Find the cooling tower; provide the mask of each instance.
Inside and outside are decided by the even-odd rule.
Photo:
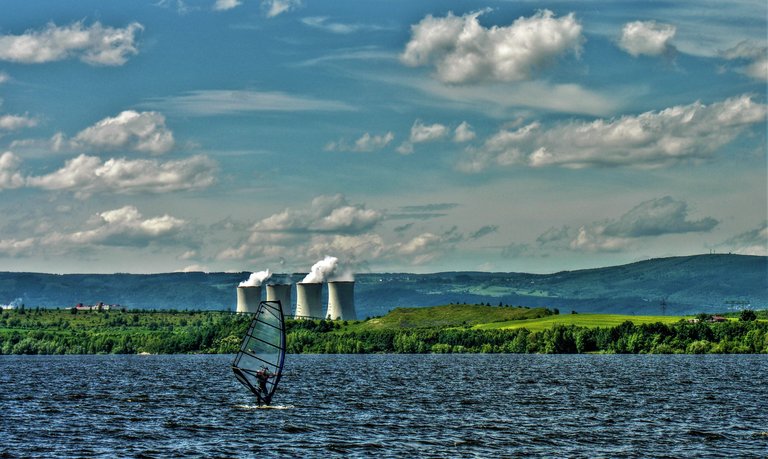
[[[302,317],[323,318],[322,297],[322,283],[297,283],[296,317]]]
[[[348,281],[332,281],[328,283],[328,294],[329,292],[327,314],[331,319],[352,320],[356,320],[356,315],[354,303],[354,282]]]
[[[261,297],[261,286],[239,286],[237,289],[237,306],[236,313],[256,313]]]
[[[266,288],[266,301],[280,301],[285,315],[291,315],[292,310],[291,297],[291,284],[269,284]]]

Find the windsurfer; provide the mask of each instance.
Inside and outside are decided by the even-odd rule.
[[[267,382],[269,378],[274,376],[267,367],[263,366],[256,374],[257,379],[258,381],[260,391],[265,397],[268,393]]]

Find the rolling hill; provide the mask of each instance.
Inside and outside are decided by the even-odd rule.
[[[397,307],[417,307],[464,303],[559,308],[564,314],[570,311],[654,315],[662,314],[682,315],[742,308],[768,309],[768,257],[718,254],[653,259],[620,266],[544,274],[469,272],[450,272],[427,274],[387,273],[356,275],[356,305],[358,318],[380,316]],[[218,310],[235,309],[237,283],[248,278],[248,273],[93,274],[56,274],[0,272],[0,305],[18,301],[29,307],[67,307],[80,302],[87,304],[101,302],[120,305],[129,309],[189,309]],[[301,280],[301,274],[273,275],[275,281]]]

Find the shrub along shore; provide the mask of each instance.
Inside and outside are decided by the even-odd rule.
[[[362,321],[288,320],[287,325],[288,353],[660,353],[768,353],[768,311],[733,314],[726,320],[714,323],[706,313],[693,318],[666,316],[625,316],[594,314],[570,314],[557,317],[557,310],[480,305],[448,305],[428,308],[399,308],[382,317]],[[0,312],[0,354],[124,354],[235,353],[251,317],[218,311],[175,311],[137,310],[83,311],[17,308]]]

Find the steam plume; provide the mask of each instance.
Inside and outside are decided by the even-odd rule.
[[[239,287],[252,287],[261,286],[264,281],[271,277],[271,274],[268,269],[266,270],[252,273],[246,281],[240,282]]]
[[[324,259],[319,261],[313,265],[309,274],[303,279],[302,283],[319,283],[327,281],[352,281],[354,277],[351,271],[342,268],[337,257],[327,256]]]

